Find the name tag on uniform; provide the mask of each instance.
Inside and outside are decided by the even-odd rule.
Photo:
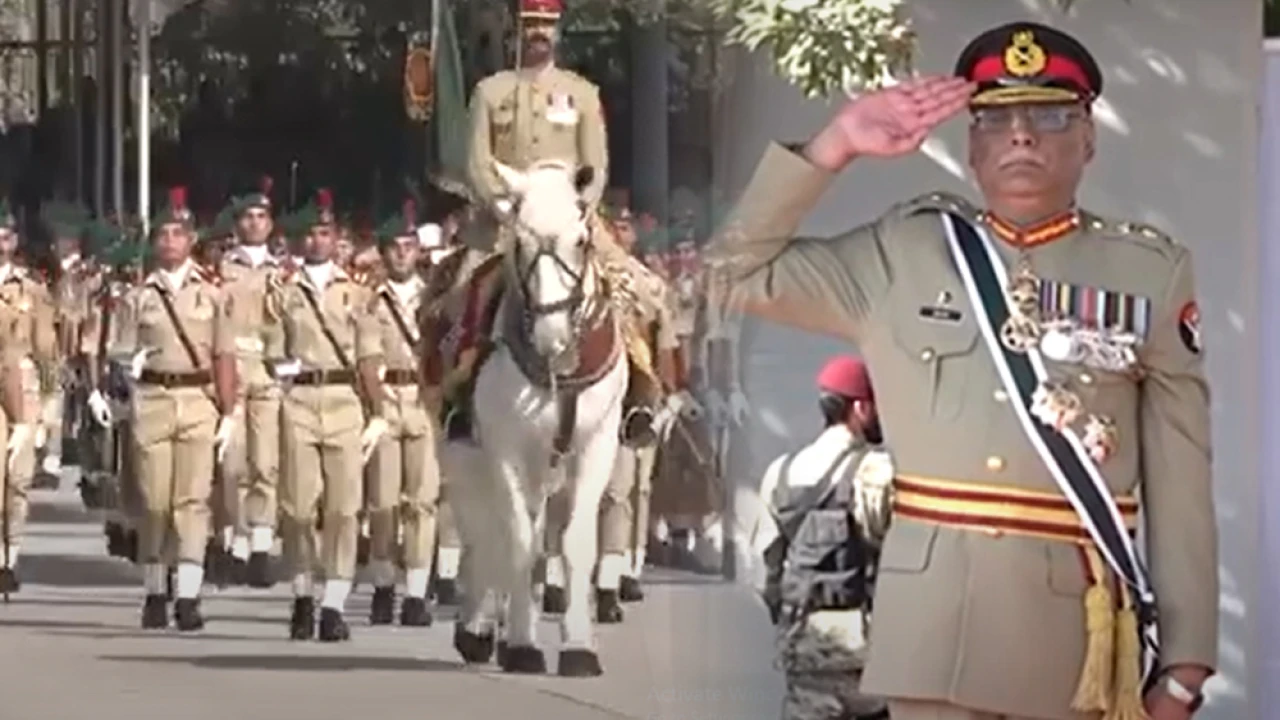
[[[919,309],[918,314],[920,318],[929,321],[950,324],[954,324],[960,322],[962,318],[962,313],[958,310],[954,308],[938,306],[924,306]]]
[[[572,95],[565,93],[554,93],[549,93],[546,117],[549,122],[559,125],[576,125],[579,120],[579,114],[574,104]]]

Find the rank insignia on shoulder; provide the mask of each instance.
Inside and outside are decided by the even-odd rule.
[[[1189,301],[1179,310],[1178,325],[1179,336],[1186,349],[1192,353],[1197,355],[1202,352],[1202,341],[1200,329],[1200,313],[1196,301]]]

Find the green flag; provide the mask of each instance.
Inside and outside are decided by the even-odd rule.
[[[449,0],[437,0],[437,10],[435,46],[433,52],[435,71],[435,105],[434,116],[437,178],[444,183],[465,183],[469,146],[469,115],[461,54],[453,13]]]

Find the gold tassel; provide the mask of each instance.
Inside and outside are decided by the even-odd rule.
[[[1115,625],[1116,664],[1115,673],[1115,698],[1110,712],[1105,715],[1105,720],[1150,720],[1144,706],[1142,691],[1141,645],[1137,618],[1129,589],[1121,584],[1121,607],[1117,615]]]
[[[1086,591],[1084,599],[1086,615],[1087,641],[1084,662],[1078,686],[1071,704],[1072,709],[1081,712],[1105,712],[1111,709],[1115,630],[1115,601],[1109,585],[1109,574],[1096,550],[1090,546],[1082,549],[1093,585]]]

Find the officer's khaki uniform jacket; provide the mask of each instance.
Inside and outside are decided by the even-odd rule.
[[[777,144],[767,151],[716,248],[718,264],[727,264],[739,300],[771,302],[769,317],[855,342],[873,368],[882,423],[893,444],[899,475],[967,481],[1056,493],[1058,488],[1022,429],[999,381],[936,213],[910,213],[935,202],[929,198],[892,210],[877,221],[830,239],[791,239],[833,177]],[[1190,253],[1152,230],[1114,224],[1084,214],[1080,228],[1068,236],[1027,250],[1035,273],[1042,278],[1147,298],[1151,305],[1149,329],[1138,351],[1139,374],[1119,374],[1045,360],[1051,375],[1070,384],[1089,412],[1109,415],[1118,423],[1118,449],[1099,467],[1115,495],[1142,491],[1150,566],[1158,599],[1164,664],[1217,665],[1218,593],[1216,530],[1211,486],[1209,405],[1201,355],[1179,338],[1180,313],[1195,299]],[[1086,636],[1082,600],[1087,585],[1078,551],[1069,544],[976,533],[896,517],[883,546],[865,692],[882,696],[938,701],[1002,715],[1075,720],[1068,706],[1081,671]],[[922,318],[921,309],[945,303],[960,314],[952,323]],[[1016,252],[1006,244],[998,244],[1008,263]]]
[[[265,361],[266,326],[269,320],[266,316],[267,296],[273,276],[278,275],[282,270],[280,259],[268,253],[262,265],[254,266],[243,249],[238,247],[230,250],[223,258],[219,272],[228,296],[228,323],[233,337],[243,391],[254,393],[275,385]]]

